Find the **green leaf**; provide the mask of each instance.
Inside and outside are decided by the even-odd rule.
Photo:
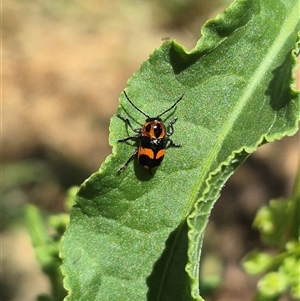
[[[260,230],[261,235],[264,242],[268,243],[275,246],[282,247],[285,245],[286,241],[285,232],[286,234],[287,229],[286,229],[288,225],[287,220],[289,216],[289,202],[282,200],[271,200],[268,206],[262,207],[258,212],[253,223],[254,227]]]
[[[292,297],[296,299],[300,299],[300,285],[299,281],[300,277],[300,244],[299,242],[295,242],[293,243],[296,247],[296,243],[298,247],[291,252],[287,254],[289,255],[285,257],[279,271],[287,277],[288,281],[288,283],[291,289],[291,293]]]
[[[67,192],[67,195],[65,201],[65,208],[67,212],[70,212],[72,207],[73,207],[74,203],[75,205],[74,199],[79,188],[78,186],[74,186],[70,188],[69,188]]]
[[[66,292],[62,285],[62,274],[60,269],[61,261],[58,255],[58,244],[60,236],[59,235],[51,236],[47,233],[43,218],[38,208],[31,204],[26,207],[26,216],[27,226],[31,239],[32,244],[35,252],[35,255],[43,271],[48,277],[50,281],[51,287],[51,297],[47,294],[42,294],[36,298],[38,300],[47,300],[60,301],[66,296]],[[54,218],[56,225],[61,225],[66,218],[65,216],[61,215]]]
[[[275,246],[280,249],[284,247],[287,241],[299,239],[299,210],[297,210],[299,205],[300,199],[295,198],[283,200],[284,199],[276,200],[271,200],[268,205],[261,208],[258,212],[253,223],[254,227],[255,227],[260,231],[262,239],[264,242]]]
[[[287,289],[288,285],[287,277],[283,274],[276,272],[271,272],[267,274],[258,282],[258,287],[259,293],[263,296],[267,298],[270,298],[278,296],[284,292]]]
[[[300,282],[298,281],[291,289],[291,293],[292,297],[296,300],[299,300],[300,298]]]
[[[40,212],[36,206],[29,204],[26,208],[25,215],[26,213],[27,228],[29,232],[31,240],[32,246],[35,248],[41,247],[41,248],[46,246],[47,245],[48,245],[51,240],[45,228],[43,221],[43,219]]]
[[[257,274],[263,272],[269,268],[273,262],[272,257],[269,255],[265,253],[257,251],[252,251],[254,252],[249,253],[243,261],[243,266],[248,273],[251,274]]]
[[[70,224],[63,239],[61,247],[65,285],[69,292],[68,300],[121,300],[125,301],[156,300],[203,300],[199,295],[199,258],[204,232],[210,213],[223,185],[236,168],[261,144],[293,134],[297,131],[299,116],[299,94],[291,89],[298,48],[300,23],[298,9],[300,0],[254,0],[235,2],[222,14],[207,22],[202,31],[202,37],[192,51],[188,52],[174,41],[168,41],[155,51],[128,83],[127,94],[134,104],[151,117],[156,116],[168,108],[185,92],[185,96],[175,109],[164,115],[166,124],[177,116],[173,140],[182,144],[182,148],[168,148],[162,164],[152,176],[134,161],[120,175],[117,171],[135,150],[131,143],[117,144],[117,140],[133,134],[116,115],[111,120],[109,141],[113,148],[112,152],[100,169],[82,184],[78,192],[71,215]],[[130,119],[134,128],[140,127],[146,118],[131,106],[122,93],[118,113]]]

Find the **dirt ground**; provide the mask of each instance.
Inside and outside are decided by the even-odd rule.
[[[8,176],[4,175],[1,231],[2,251],[2,272],[0,300],[5,301],[32,301],[38,293],[49,291],[49,284],[36,263],[30,241],[24,225],[23,210],[26,203],[34,203],[47,212],[61,212],[66,189],[73,185],[78,185],[93,172],[97,170],[111,150],[108,144],[108,132],[109,120],[116,110],[120,93],[126,86],[126,82],[153,50],[161,45],[163,37],[174,38],[188,49],[192,49],[198,40],[200,28],[207,19],[213,17],[231,1],[199,1],[187,0],[184,4],[179,1],[123,1],[95,0],[77,1],[30,0],[26,1],[10,0],[3,3],[2,33],[3,37],[2,114],[2,153],[3,169]],[[246,252],[260,246],[258,233],[250,227],[258,208],[272,198],[288,196],[291,192],[299,160],[299,133],[260,148],[230,179],[222,192],[222,196],[215,206],[207,231],[211,239],[206,239],[203,259],[208,254],[214,254],[221,262],[222,284],[209,301],[242,301],[251,300],[257,279],[246,275],[239,264]]]

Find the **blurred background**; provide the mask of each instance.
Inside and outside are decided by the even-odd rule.
[[[189,50],[194,47],[199,37],[200,28],[206,20],[215,16],[233,1],[227,0],[172,0],[168,1],[106,0],[65,1],[50,0],[3,1],[2,23],[3,47],[2,159],[1,246],[1,266],[2,270],[0,294],[1,301],[32,301],[38,293],[49,292],[49,283],[36,262],[24,221],[24,209],[27,203],[34,203],[46,214],[62,212],[66,190],[73,185],[79,185],[93,172],[97,170],[111,150],[108,144],[108,132],[109,120],[116,110],[120,93],[126,86],[126,82],[155,48],[159,47],[165,37],[175,39]],[[297,170],[299,157],[299,133],[260,148],[230,179],[223,190],[221,199],[216,204],[207,230],[204,254],[210,254],[221,263],[220,273],[223,281],[209,300],[228,301],[250,300],[253,294],[257,278],[246,275],[239,264],[246,252],[260,246],[259,235],[251,226],[256,210],[271,199],[290,195]]]

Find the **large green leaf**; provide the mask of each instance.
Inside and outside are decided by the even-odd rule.
[[[72,210],[71,221],[62,242],[61,255],[64,261],[65,287],[70,291],[67,300],[126,300],[130,301],[153,300],[160,301],[201,300],[198,289],[198,274],[200,250],[206,224],[211,210],[224,183],[234,171],[258,145],[296,133],[299,119],[299,94],[291,89],[293,68],[299,43],[300,20],[299,15],[299,0],[251,0],[237,1],[222,14],[207,22],[202,31],[202,36],[194,50],[189,52],[173,41],[166,42],[151,55],[148,61],[143,63],[140,70],[128,82],[127,94],[138,107],[151,116],[156,116],[167,108],[185,92],[185,96],[175,109],[166,114],[166,123],[176,116],[178,120],[175,126],[174,141],[182,144],[183,148],[168,148],[164,162],[152,176],[136,163],[131,163],[122,174],[117,172],[134,150],[133,144],[117,144],[118,139],[131,135],[131,130],[116,116],[112,118],[110,128],[110,143],[113,147],[113,152],[98,171],[82,184],[76,198],[77,205]],[[145,117],[135,110],[121,93],[119,113],[131,119],[135,128],[144,123]]]

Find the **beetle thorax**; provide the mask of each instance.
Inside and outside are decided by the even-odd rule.
[[[143,127],[142,128],[142,136],[151,138],[152,139],[157,140],[162,139],[166,137],[166,129],[164,124],[159,120],[155,119],[145,123]]]

